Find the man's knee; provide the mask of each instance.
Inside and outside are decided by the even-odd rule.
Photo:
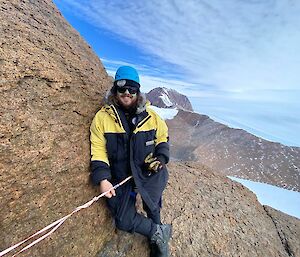
[[[116,227],[121,230],[129,232],[133,232],[134,230],[134,225],[132,219],[128,218],[122,218],[122,220],[119,220],[117,217],[115,220]]]

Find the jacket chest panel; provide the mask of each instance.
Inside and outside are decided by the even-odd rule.
[[[156,132],[154,129],[147,131],[141,131],[137,133],[134,135],[133,148],[133,157],[135,161],[139,164],[143,163],[145,159],[148,154],[153,153],[154,155],[155,147]]]
[[[108,158],[112,163],[118,161],[123,160],[128,158],[129,154],[129,141],[128,136],[124,133],[106,133],[104,134],[106,141],[106,147]]]

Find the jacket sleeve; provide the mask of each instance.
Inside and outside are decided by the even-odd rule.
[[[102,119],[99,111],[95,116],[92,122],[90,129],[91,152],[91,179],[94,185],[98,185],[102,180],[106,179],[111,180],[111,174],[106,147],[106,140],[104,136]]]
[[[165,121],[163,120],[157,115],[157,128],[156,132],[155,149],[155,156],[157,157],[166,164],[169,160],[169,145],[168,128]]]

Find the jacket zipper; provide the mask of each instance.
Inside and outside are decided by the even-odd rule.
[[[112,105],[109,106],[112,108],[112,109],[116,117],[117,121],[117,122],[121,128],[125,131],[125,130],[119,116],[114,106]]]

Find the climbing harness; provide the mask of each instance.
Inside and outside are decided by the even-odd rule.
[[[106,194],[112,190],[110,189],[115,189],[119,187],[125,183],[133,177],[131,176],[130,176],[125,179],[108,190],[97,196],[96,196],[88,202],[74,209],[72,212],[58,220],[49,225],[30,236],[24,240],[12,246],[1,252],[0,253],[0,257],[4,256],[5,255],[34,237],[43,233],[43,232],[50,231],[45,234],[41,236],[37,239],[31,243],[24,247],[18,252],[11,257],[13,257],[18,255],[44,239],[57,230],[68,218],[82,209],[88,208],[90,206],[95,202],[97,201]]]

